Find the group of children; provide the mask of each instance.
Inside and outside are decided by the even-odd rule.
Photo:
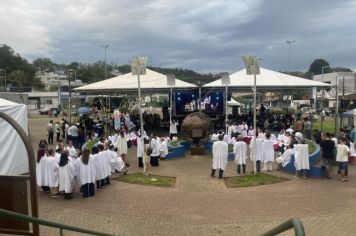
[[[272,171],[274,162],[276,160],[279,169],[287,165],[290,161],[293,154],[295,157],[296,178],[301,170],[304,170],[304,177],[306,177],[306,172],[309,168],[309,160],[308,145],[304,143],[303,133],[297,132],[294,134],[293,129],[283,130],[282,129],[277,138],[273,133],[258,128],[257,134],[257,138],[254,137],[254,132],[252,128],[247,129],[247,124],[239,124],[241,132],[233,132],[229,129],[236,131],[236,128],[229,126],[227,135],[220,131],[219,133],[212,133],[211,140],[216,142],[220,140],[228,145],[233,145],[233,151],[235,162],[237,166],[237,174],[246,174],[246,161],[249,155],[251,161],[256,163],[256,171],[261,172],[261,164],[263,164],[262,171]],[[275,160],[275,152],[278,157]]]
[[[110,141],[106,141],[95,146],[90,150],[85,148],[81,151],[77,151],[73,146],[71,140],[65,148],[64,143],[58,143],[56,150],[52,149],[48,149],[48,145],[46,141],[42,140],[39,145],[36,170],[37,179],[37,183],[43,191],[50,192],[52,197],[57,197],[63,194],[64,198],[68,200],[72,198],[73,189],[76,182],[84,198],[87,198],[95,195],[95,185],[97,190],[99,190],[105,186],[110,184],[110,177],[113,172],[121,172],[126,175],[127,169],[124,160],[118,153],[114,146]]]

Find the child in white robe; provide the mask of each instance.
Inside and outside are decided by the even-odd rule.
[[[164,138],[164,137],[161,138],[160,151],[160,157],[161,159],[165,159],[168,153],[168,146],[167,142]]]
[[[65,199],[69,200],[73,198],[71,195],[72,193],[72,188],[73,182],[75,175],[75,170],[73,165],[69,160],[67,151],[63,151],[61,155],[59,165],[58,175],[59,177],[59,191],[64,191],[64,193]]]
[[[58,164],[55,158],[55,153],[53,149],[49,149],[51,150],[48,150],[48,156],[46,156],[44,157],[45,169],[45,178],[46,186],[49,186],[50,188],[51,193],[51,197],[57,197],[59,196],[58,191],[59,180],[58,179]]]
[[[241,172],[241,164],[243,169],[243,174],[246,174],[246,168],[247,150],[247,145],[243,140],[242,136],[240,136],[237,138],[237,142],[235,142],[233,150],[233,152],[235,156],[235,162],[237,165],[237,174],[240,174]]]
[[[95,195],[95,175],[96,177],[95,168],[95,162],[94,157],[90,155],[90,151],[88,149],[84,149],[82,154],[78,160],[75,165],[76,174],[78,178],[81,188],[83,196],[83,198],[87,198]]]
[[[272,171],[274,159],[274,150],[273,141],[271,140],[271,136],[270,132],[267,132],[266,135],[266,139],[263,141],[262,146],[262,150],[264,166],[263,170],[266,171]]]
[[[254,143],[255,137],[253,137],[250,142],[249,146],[250,150],[250,160],[255,163],[256,161],[256,172],[259,173],[261,169],[261,163],[263,159],[262,148],[263,139],[258,137],[256,140],[256,155],[254,152]],[[256,160],[255,158],[256,156]]]

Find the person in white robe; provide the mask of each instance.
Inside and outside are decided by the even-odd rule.
[[[297,179],[299,176],[301,171],[303,171],[303,178],[306,178],[307,172],[310,168],[309,157],[309,148],[308,144],[305,144],[304,141],[303,134],[299,132],[296,132],[295,137],[298,143],[299,144],[295,144],[293,150],[294,148],[295,153],[294,154],[295,159],[295,163],[294,163],[296,171],[295,176]]]
[[[127,141],[127,137],[124,132],[125,131],[121,130],[117,139],[117,146],[119,157],[120,155],[126,165],[128,166],[128,161],[126,157],[127,157],[128,148]]]
[[[102,164],[99,153],[99,148],[96,146],[94,146],[91,151],[92,153],[91,158],[93,158],[95,165],[95,173],[96,187],[98,191],[101,189],[101,180],[103,177],[104,176]]]
[[[256,153],[255,155],[254,148],[254,143],[255,137],[253,137],[250,142],[249,146],[250,150],[250,160],[254,163],[256,163],[256,172],[259,173],[261,169],[261,163],[263,159],[262,148],[263,139],[258,137],[256,140]]]
[[[178,131],[177,129],[178,123],[174,117],[170,123],[169,133],[171,141],[173,138],[173,137],[178,135]]]
[[[122,173],[126,175],[127,171],[125,164],[122,159],[121,156],[118,155],[116,148],[112,145],[111,144],[109,150],[110,158],[111,172],[114,173]]]
[[[44,160],[45,168],[44,167],[45,175],[45,185],[50,187],[51,195],[51,197],[57,197],[59,196],[58,191],[59,180],[58,179],[58,164],[55,158],[55,153],[53,149],[49,149],[51,150],[48,150],[48,156],[44,156]]]
[[[102,151],[103,153],[103,157],[105,176],[105,183],[106,185],[110,185],[111,184],[110,180],[111,172],[111,163],[110,165],[111,158],[111,154],[109,148],[109,143],[107,140],[104,144],[104,151]]]
[[[212,164],[211,178],[215,176],[216,169],[219,169],[219,179],[221,179],[226,168],[228,155],[228,145],[227,143],[223,141],[223,135],[220,135],[219,137],[219,141],[215,141],[213,144],[212,151],[213,155]]]
[[[72,141],[69,141],[67,146],[66,149],[68,152],[69,157],[73,159],[76,159],[77,157],[77,151],[74,146],[73,147]]]
[[[100,183],[100,188],[102,188],[106,185],[107,171],[107,167],[106,160],[107,160],[105,151],[104,150],[104,146],[101,144],[100,144],[97,146],[99,150],[98,156],[97,154],[96,159],[98,166],[98,168],[100,168],[99,174],[101,175],[99,176],[98,176]]]
[[[223,134],[223,141],[228,144],[229,141],[228,136],[229,135]]]
[[[219,136],[215,131],[211,136],[210,140],[213,141],[218,141],[218,138]]]
[[[41,148],[41,145],[37,152],[36,169],[36,179],[37,185],[41,187],[41,191],[46,192],[50,192],[50,190],[49,186],[45,185],[46,184],[45,175],[46,169],[45,162],[45,158],[47,155],[47,145],[46,147],[42,146]]]
[[[75,165],[76,175],[78,178],[79,185],[81,186],[82,194],[83,194],[83,198],[87,198],[95,195],[95,184],[96,178],[95,180],[96,174],[95,161],[92,155],[90,155],[90,150],[88,149],[84,149],[82,154],[80,158],[78,158],[78,160]]]
[[[291,160],[292,155],[294,155],[294,149],[287,149],[282,155],[276,158],[276,161],[278,165],[278,169],[282,169],[281,168],[286,166]]]
[[[228,142],[230,142],[231,138],[232,138],[235,131],[234,128],[231,123],[228,123],[228,127],[227,134]]]
[[[273,170],[274,156],[274,149],[273,142],[271,139],[271,135],[268,131],[266,134],[266,139],[263,141],[262,146],[262,151],[264,166],[263,170],[266,171],[271,171]]]
[[[160,157],[161,159],[165,159],[168,154],[168,145],[166,140],[162,137],[161,139],[160,150]]]
[[[152,150],[152,154],[150,156],[150,162],[151,166],[159,166],[159,164],[160,148],[159,143],[157,139],[158,139],[154,133],[150,142],[150,146]]]
[[[69,152],[66,151],[62,152],[59,164],[58,174],[59,178],[59,190],[60,192],[64,192],[64,198],[68,200],[72,199],[73,197],[72,196],[73,182],[75,175],[75,169],[73,164],[69,161],[68,157],[68,153]]]
[[[233,152],[235,156],[235,162],[237,166],[237,174],[240,174],[241,172],[241,165],[243,174],[246,174],[246,168],[247,150],[247,145],[243,140],[242,136],[240,136],[237,138],[237,142],[235,142],[233,150]]]

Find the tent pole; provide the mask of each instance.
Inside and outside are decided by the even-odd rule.
[[[256,113],[256,88],[256,72],[254,69],[254,90],[253,88],[254,96],[254,104],[253,109],[254,107],[253,118],[254,136],[253,151],[254,149],[254,175],[256,175],[256,171],[257,157],[256,153],[257,137]]]

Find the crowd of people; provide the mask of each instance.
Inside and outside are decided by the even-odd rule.
[[[64,119],[55,123],[51,119],[47,126],[48,141],[42,139],[38,147],[37,164],[37,182],[43,191],[50,192],[53,197],[62,196],[66,199],[71,199],[74,190],[79,189],[85,199],[94,196],[95,192],[109,185],[112,173],[126,174],[129,168],[128,148],[135,144],[137,148],[136,156],[138,166],[143,169],[143,174],[151,175],[151,166],[159,166],[159,162],[168,155],[168,143],[172,140],[176,140],[178,133],[178,122],[173,118],[170,123],[169,136],[159,137],[153,132],[149,138],[145,130],[141,135],[141,130],[136,131],[135,126],[130,123],[129,116],[125,115],[120,121],[120,127],[105,127],[101,120],[84,120],[78,123],[70,123]],[[246,162],[249,158],[258,173],[262,171],[272,171],[275,165],[278,170],[289,165],[294,155],[295,176],[305,178],[309,169],[309,150],[304,138],[312,139],[311,123],[308,118],[302,119],[298,117],[293,123],[293,128],[281,129],[278,135],[269,130],[268,120],[263,122],[264,125],[255,132],[247,121],[229,122],[226,134],[221,131],[212,133],[210,140],[214,142],[212,149],[213,155],[211,177],[215,176],[215,172],[219,168],[219,178],[222,178],[226,169],[229,150],[229,145],[231,145],[236,167],[236,174],[246,174]],[[313,135],[316,142],[321,148],[323,165],[326,169],[327,177],[331,177],[333,163],[338,162],[338,172],[340,181],[347,181],[349,156],[356,156],[355,145],[355,128],[348,134],[341,130],[338,138],[329,133],[324,134],[316,129]],[[85,143],[91,140],[99,140],[90,150]],[[55,147],[49,148],[55,143]],[[128,129],[127,124],[131,124]]]
[[[285,166],[290,162],[292,155],[295,155],[296,177],[300,177],[300,172],[302,169],[304,173],[303,177],[306,177],[306,172],[309,168],[309,160],[308,146],[304,141],[303,134],[299,132],[294,133],[293,129],[283,130],[282,129],[278,137],[269,131],[265,131],[264,129],[259,129],[257,132],[257,138],[254,137],[254,132],[251,126],[249,129],[246,124],[242,123],[236,127],[229,125],[227,134],[224,134],[222,131],[211,134],[211,140],[214,141],[213,148],[213,160],[211,176],[214,177],[216,169],[219,169],[219,178],[222,178],[225,169],[226,169],[228,154],[228,146],[229,144],[233,146],[234,159],[237,166],[237,174],[246,174],[246,161],[249,157],[253,163],[256,163],[256,170],[259,174],[261,170],[261,165],[263,165],[262,170],[265,171],[273,171],[273,165],[276,160],[279,169],[282,165]],[[275,159],[275,152],[279,157]]]
[[[119,129],[113,131],[110,135],[105,135],[110,131],[104,132],[100,120],[91,125],[92,129],[87,129],[80,123],[70,125],[64,120],[55,123],[51,119],[47,126],[48,142],[42,139],[39,144],[37,156],[37,183],[44,192],[50,192],[52,197],[64,196],[65,199],[72,199],[72,194],[77,185],[84,198],[95,196],[95,192],[110,184],[111,175],[114,173],[120,173],[126,175],[129,168],[128,152],[128,148],[133,145],[137,146],[137,156],[138,166],[142,168],[145,175],[151,175],[151,166],[159,166],[159,161],[167,156],[168,152],[168,143],[172,140],[168,137],[159,137],[153,133],[150,137],[145,133],[141,134],[141,130],[136,131],[133,127],[130,131],[123,123]],[[173,140],[177,139],[177,129],[175,121],[171,125],[171,135]],[[89,142],[85,144],[85,140],[89,141],[94,140],[95,145],[89,150],[87,146]],[[56,132],[56,146],[50,149],[50,145],[54,144],[53,137]],[[63,123],[62,137],[60,128]]]
[[[237,166],[237,174],[246,173],[246,161],[249,157],[253,163],[256,163],[256,171],[260,172],[262,163],[264,171],[272,171],[275,162],[278,170],[288,165],[294,156],[294,164],[296,171],[295,176],[306,178],[308,169],[310,169],[308,144],[305,143],[304,137],[311,140],[311,128],[308,119],[302,121],[299,117],[292,128],[281,129],[278,136],[263,128],[258,128],[257,132],[257,138],[254,137],[255,132],[251,126],[250,127],[244,122],[237,124],[228,124],[227,133],[221,131],[215,132],[211,135],[210,140],[214,141],[213,148],[213,160],[211,176],[214,176],[216,169],[219,169],[219,178],[222,178],[223,173],[226,168],[228,155],[228,145],[232,145],[235,162]],[[349,134],[341,129],[338,138],[329,133],[323,133],[315,129],[314,137],[317,144],[321,149],[322,162],[321,166],[325,169],[327,178],[331,178],[331,174],[334,173],[338,175],[339,180],[343,181],[347,181],[349,157],[356,157],[355,143],[356,130],[353,128]],[[332,166],[336,166],[339,168],[333,172]],[[253,153],[256,149],[256,154]]]

